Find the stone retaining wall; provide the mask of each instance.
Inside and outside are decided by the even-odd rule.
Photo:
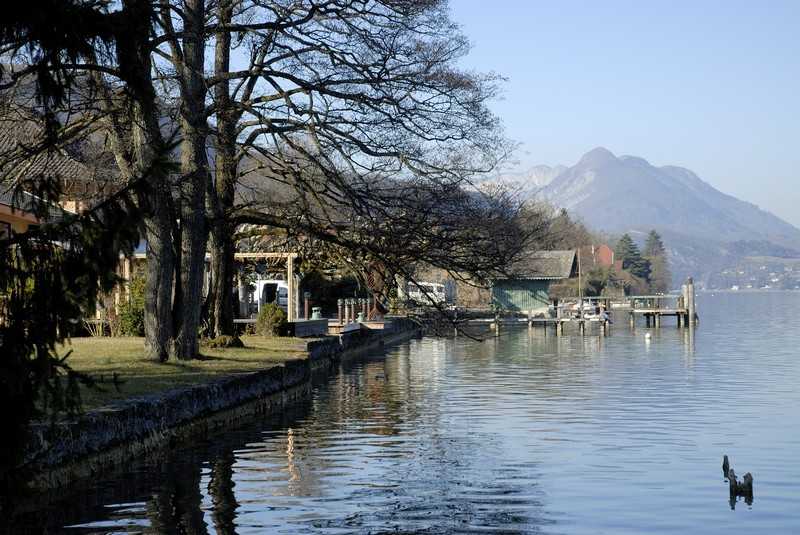
[[[89,411],[76,420],[55,424],[33,424],[26,462],[34,476],[31,482],[33,488],[54,488],[85,477],[90,477],[136,456],[234,423],[250,415],[274,411],[309,394],[312,374],[329,372],[338,359],[416,336],[419,331],[410,324],[400,323],[395,330],[363,337],[346,348],[334,337],[308,342],[308,358],[295,360],[261,371],[228,376],[212,382],[127,400],[112,407]]]

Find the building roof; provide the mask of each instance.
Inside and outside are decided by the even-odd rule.
[[[34,214],[43,203],[48,207],[44,220],[52,222],[62,219],[66,212],[59,205],[44,200],[29,192],[22,190],[29,181],[36,182],[42,177],[59,181],[62,187],[66,184],[89,180],[91,174],[87,167],[61,148],[46,146],[44,129],[33,113],[19,106],[6,105],[1,108],[0,119],[0,203],[19,211]]]
[[[575,271],[576,261],[576,254],[575,250],[560,250],[546,251],[542,250],[531,253],[520,260],[513,270],[514,278],[532,280],[554,280],[570,278]]]
[[[69,155],[64,150],[53,148],[43,150],[39,148],[44,143],[44,129],[30,114],[14,113],[15,109],[0,118],[0,169],[4,182],[12,180],[17,182],[42,176],[47,176],[60,179],[62,182],[86,180],[90,174],[86,166]]]
[[[65,215],[69,213],[59,206],[51,202],[46,201],[34,195],[24,191],[19,191],[16,195],[3,184],[0,184],[0,205],[4,205],[9,207],[16,211],[22,212],[34,215],[43,202],[47,207],[47,214],[43,222],[55,223],[62,220]]]

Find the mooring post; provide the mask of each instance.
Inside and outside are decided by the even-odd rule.
[[[690,328],[695,327],[696,319],[695,298],[695,294],[694,285],[692,277],[688,277],[686,286],[687,290],[687,301],[688,323]]]
[[[499,313],[495,313],[494,324],[494,332],[496,337],[499,336]]]
[[[337,300],[338,316],[338,321],[341,326],[343,323],[343,312],[344,300],[340,298],[340,299]]]
[[[660,313],[656,313],[654,318],[655,320],[655,326],[656,328],[660,328],[661,326],[661,317]]]
[[[633,329],[634,329],[635,325],[635,318],[634,313],[632,310],[629,314],[630,328]]]

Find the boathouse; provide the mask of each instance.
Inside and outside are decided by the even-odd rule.
[[[511,278],[492,280],[491,297],[492,305],[500,310],[518,312],[528,311],[537,312],[548,308],[550,301],[550,288],[553,283],[577,276],[578,270],[576,252],[572,250],[558,250],[554,251],[537,251],[520,260],[514,268]]]

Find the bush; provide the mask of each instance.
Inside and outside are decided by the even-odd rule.
[[[133,277],[130,283],[127,300],[121,304],[119,311],[119,323],[120,331],[123,336],[144,336],[144,312],[145,290],[145,281],[144,277]]]
[[[257,318],[256,325],[256,334],[264,336],[280,336],[285,334],[288,324],[286,314],[276,303],[270,303],[263,306],[262,307]]]

